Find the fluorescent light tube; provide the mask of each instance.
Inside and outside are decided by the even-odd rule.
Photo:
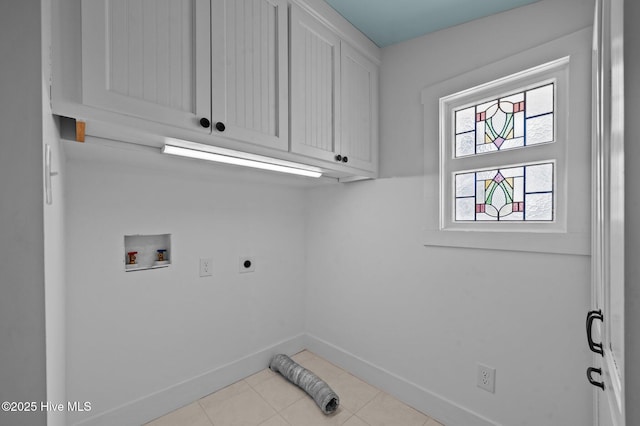
[[[268,157],[253,156],[260,159],[249,159],[240,157],[243,153],[237,151],[237,156],[226,154],[222,154],[210,151],[215,150],[214,146],[201,149],[187,148],[170,144],[165,144],[162,151],[163,153],[168,154],[193,158],[223,163],[279,172],[299,175],[317,178],[323,175],[319,170],[310,170],[300,163],[299,168],[296,163],[286,163],[292,165],[285,165],[268,162]],[[233,151],[225,150],[228,153]],[[272,161],[280,161],[275,159]]]

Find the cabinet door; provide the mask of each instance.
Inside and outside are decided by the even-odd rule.
[[[201,118],[211,119],[210,21],[211,17],[210,0],[84,0],[82,4],[83,103],[103,109],[176,126],[210,132],[210,128],[203,128],[200,123]]]
[[[329,161],[335,161],[334,156],[340,152],[339,139],[340,104],[338,98],[340,83],[339,63],[340,59],[340,40],[334,33],[310,15],[293,5],[291,11],[291,151],[297,153]]]
[[[364,56],[343,41],[341,48],[341,148],[340,152],[343,157],[347,157],[349,166],[373,172],[377,171],[378,153],[378,67]]]
[[[212,53],[213,79],[212,84],[213,132],[232,138],[284,150],[288,150],[288,57],[287,0],[213,0],[212,36]],[[216,127],[216,123],[223,123],[224,127]]]

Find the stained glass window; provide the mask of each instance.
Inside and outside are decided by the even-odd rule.
[[[512,94],[458,110],[454,111],[455,143],[455,157],[461,157],[522,147],[554,141],[554,84],[550,83],[542,86]]]
[[[488,170],[480,170],[455,174],[455,221],[554,221],[554,163],[542,163]]]

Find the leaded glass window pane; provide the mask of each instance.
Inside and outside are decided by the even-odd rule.
[[[542,86],[506,96],[454,111],[455,133],[455,157],[462,157],[524,147],[536,144],[554,142],[554,82]]]
[[[554,163],[542,163],[488,170],[480,170],[455,174],[455,221],[554,221]]]

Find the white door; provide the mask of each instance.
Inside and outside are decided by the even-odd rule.
[[[596,426],[625,426],[624,362],[624,128],[623,53],[622,48],[623,0],[596,0],[596,10],[594,22],[593,89],[593,189],[592,281],[594,313],[587,322],[587,333],[591,341],[590,345],[594,352],[593,365],[588,371],[589,380],[594,384],[594,416]]]
[[[288,150],[288,29],[286,0],[212,0],[212,109],[213,133],[282,150]]]
[[[157,122],[209,133],[211,117],[210,24],[211,19],[210,0],[175,0],[158,2],[145,0],[86,0],[81,3],[82,11],[82,53],[83,75],[82,84],[84,104],[125,115],[133,116]]]

